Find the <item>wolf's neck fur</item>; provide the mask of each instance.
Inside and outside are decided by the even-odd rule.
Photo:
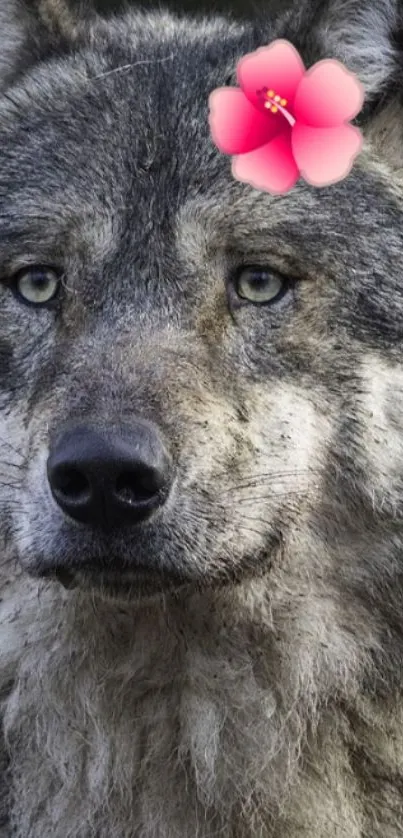
[[[344,742],[341,723],[334,724],[329,702],[336,685],[340,695],[355,691],[359,656],[350,635],[336,632],[331,596],[314,603],[315,591],[306,588],[301,599],[293,592],[288,601],[303,605],[277,607],[275,584],[268,599],[264,580],[215,594],[198,595],[179,602],[166,599],[130,610],[50,585],[39,590],[29,582],[24,610],[18,592],[18,615],[9,603],[9,648],[24,645],[17,687],[7,703],[6,730],[13,758],[17,838],[90,838],[175,838],[286,836],[321,837],[335,789],[344,779],[345,761],[336,757]],[[292,804],[303,749],[312,732],[316,731],[309,759],[311,765],[325,763],[333,766],[313,802],[312,789],[321,771],[305,782],[311,796],[298,794],[298,804]],[[354,836],[355,807],[343,801],[341,830],[335,834]],[[328,722],[320,734],[325,703]],[[315,604],[315,629],[308,614]],[[14,631],[23,632],[25,638],[12,638]]]

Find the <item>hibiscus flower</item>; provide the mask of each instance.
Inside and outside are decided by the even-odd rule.
[[[292,188],[301,175],[312,186],[324,186],[335,183],[347,176],[362,145],[362,137],[359,129],[347,123],[363,108],[364,91],[357,77],[348,71],[341,62],[331,59],[320,60],[307,71],[299,54],[292,44],[284,40],[277,40],[267,47],[263,47],[241,59],[238,64],[237,75],[240,88],[218,88],[209,97],[210,112],[209,121],[213,141],[224,154],[233,155],[232,172],[236,179],[249,183],[256,188],[275,194],[286,192]]]

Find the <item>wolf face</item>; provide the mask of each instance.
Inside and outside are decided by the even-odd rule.
[[[238,59],[254,46],[251,33],[221,23],[205,25],[199,38],[196,25],[165,20],[163,37],[155,37],[152,20],[139,26],[129,17],[123,37],[120,26],[109,24],[107,42],[55,55],[16,78],[1,102],[1,257],[2,413],[5,469],[2,503],[5,531],[25,569],[34,573],[77,573],[95,583],[107,580],[140,589],[142,585],[212,584],[267,572],[289,540],[326,500],[331,508],[336,483],[341,484],[354,443],[357,463],[366,456],[361,437],[345,427],[345,414],[355,410],[360,368],[372,350],[394,350],[403,330],[399,302],[401,235],[399,200],[380,174],[358,169],[347,181],[328,189],[312,191],[299,184],[292,194],[276,199],[232,180],[228,159],[213,149],[207,122],[208,93],[231,76]],[[161,473],[143,447],[158,447],[167,464]],[[177,45],[181,30],[188,32],[197,61]],[[110,462],[91,475],[101,452],[110,446]],[[118,448],[123,434],[126,455]]]
[[[219,646],[218,609],[238,625],[235,647],[251,641],[254,677],[264,683],[278,711],[276,740],[245,685],[243,711],[250,710],[238,750],[222,734],[231,755],[210,769],[196,761],[192,815],[180,829],[168,817],[138,818],[139,828],[107,819],[98,798],[89,819],[75,799],[72,832],[56,803],[50,814],[20,816],[18,835],[63,835],[181,835],[204,835],[293,837],[329,835],[330,803],[314,819],[296,803],[290,821],[276,821],[294,747],[296,767],[310,709],[337,696],[347,703],[368,685],[388,695],[401,684],[399,657],[402,639],[401,544],[403,430],[401,348],[403,336],[403,195],[400,166],[399,13],[395,3],[316,4],[277,23],[231,24],[224,20],[192,21],[161,13],[132,13],[109,21],[76,19],[61,3],[43,3],[35,10],[8,0],[1,12],[0,185],[0,532],[6,557],[45,582],[39,589],[64,602],[77,629],[77,605],[86,609],[94,596],[118,618],[119,608],[148,601],[154,615],[186,603],[180,632],[189,633],[189,604],[196,596],[199,616],[214,600],[214,642]],[[276,198],[232,179],[229,160],[213,146],[208,127],[208,96],[213,89],[231,83],[240,58],[277,37],[287,38],[299,49],[307,65],[336,55],[361,77],[367,91],[362,126],[368,142],[349,177],[334,186],[317,190],[301,182],[289,193]],[[378,836],[364,796],[333,835]],[[253,723],[263,746],[277,742],[276,780],[268,793],[267,760],[250,734]],[[102,788],[112,807],[117,784],[132,789],[140,780],[133,767],[113,785],[112,768]],[[14,714],[18,701],[9,708],[9,729],[23,751],[25,735]],[[208,712],[217,738],[230,713],[226,703],[222,715]],[[279,736],[294,713],[298,714],[288,738]],[[207,759],[200,725],[197,753]],[[60,639],[60,648],[72,648],[68,631]],[[40,766],[32,757],[28,774],[35,778]],[[69,740],[60,738],[48,765]],[[248,615],[248,628],[240,629],[240,610]],[[78,589],[64,594],[56,580]]]

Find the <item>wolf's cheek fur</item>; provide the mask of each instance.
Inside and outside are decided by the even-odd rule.
[[[402,519],[403,511],[402,491],[403,487],[402,474],[403,452],[403,371],[400,365],[383,361],[371,353],[364,361],[362,367],[362,396],[358,399],[357,412],[362,411],[363,432],[362,454],[356,459],[360,460],[367,479],[368,492],[372,498],[374,509],[382,515],[392,515],[396,520],[396,525]]]

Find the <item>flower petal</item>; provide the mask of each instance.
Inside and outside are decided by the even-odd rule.
[[[362,148],[362,135],[358,129],[350,125],[346,125],[330,128],[314,128],[297,122],[292,131],[291,143],[295,160],[304,179],[313,186],[323,186],[332,184],[346,177],[350,171],[356,156]]]
[[[227,87],[217,89],[210,94],[209,101],[210,108],[209,121],[212,137],[215,144],[224,154],[242,154],[253,150],[266,143],[280,132],[282,128],[281,122],[269,111],[262,112],[253,107],[240,89]]]
[[[274,139],[269,143],[252,152],[234,158],[232,164],[232,173],[235,178],[243,182],[250,183],[254,188],[276,194],[285,193],[293,187],[299,176],[299,172],[292,155],[290,134],[288,130]]]
[[[252,104],[261,106],[257,91],[266,87],[287,100],[288,106],[293,103],[297,88],[305,72],[305,67],[299,54],[290,42],[281,39],[273,42],[270,46],[260,48],[254,52],[247,55],[237,63],[237,77],[240,85],[245,94]]]
[[[315,127],[331,127],[339,125],[350,120],[361,110],[364,99],[364,90],[356,75],[350,72],[338,61],[331,59],[326,59],[315,64],[305,75],[299,85],[295,98],[293,114],[296,120]]]

